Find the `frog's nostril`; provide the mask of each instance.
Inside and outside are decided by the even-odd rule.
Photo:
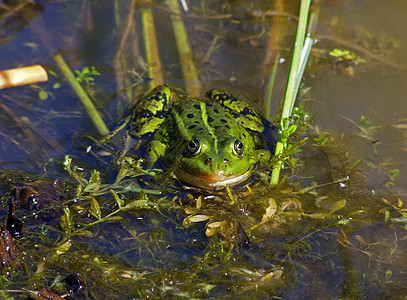
[[[229,163],[229,159],[225,158],[224,159],[224,163],[227,164]]]
[[[205,164],[208,165],[212,163],[212,158],[208,158],[205,160]]]

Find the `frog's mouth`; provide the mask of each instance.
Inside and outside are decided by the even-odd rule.
[[[247,171],[241,174],[234,176],[226,176],[222,174],[218,174],[202,175],[191,173],[183,169],[178,168],[178,169],[174,171],[175,176],[180,180],[186,183],[202,189],[208,189],[217,190],[225,188],[227,186],[232,186],[240,183],[244,181],[250,177],[252,173],[253,167],[250,167]]]

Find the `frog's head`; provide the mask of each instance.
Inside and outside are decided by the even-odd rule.
[[[252,173],[256,160],[254,146],[255,144],[252,136],[247,131],[240,134],[236,137],[228,137],[221,139],[208,139],[203,136],[196,136],[185,143],[181,160],[178,166],[174,172],[178,179],[188,184],[205,189],[221,189],[227,186],[235,185],[244,181],[249,178]]]

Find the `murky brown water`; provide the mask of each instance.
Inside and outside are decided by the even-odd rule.
[[[349,1],[337,8],[331,7],[321,10],[320,25],[328,29],[333,17],[338,19],[338,23],[331,32],[336,36],[352,43],[360,42],[364,36],[369,37],[373,53],[388,43],[388,54],[383,57],[386,63],[377,60],[373,58],[366,58],[367,63],[360,65],[360,70],[356,72],[356,76],[326,76],[326,74],[317,74],[313,85],[315,101],[321,104],[318,111],[312,114],[317,123],[324,128],[344,136],[344,144],[359,157],[370,160],[377,161],[392,158],[403,175],[406,171],[405,131],[388,127],[371,136],[373,140],[380,140],[381,144],[376,147],[377,153],[374,152],[370,144],[371,140],[361,139],[354,135],[360,131],[348,119],[359,124],[360,117],[364,115],[370,118],[373,126],[390,126],[406,118],[405,100],[403,96],[403,90],[406,80],[406,70],[407,56],[405,50],[407,42],[406,36],[403,32],[405,25],[405,3],[401,1],[391,1],[385,3],[381,1]],[[405,183],[402,174],[396,181],[402,189]],[[395,46],[391,45],[392,41],[396,41]]]

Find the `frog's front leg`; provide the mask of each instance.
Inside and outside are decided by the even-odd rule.
[[[170,103],[172,99],[172,93],[169,87],[165,85],[157,87],[145,96],[140,99],[133,111],[130,126],[130,133],[137,138],[146,139],[151,138],[160,127],[165,120],[170,109]]]
[[[207,92],[207,95],[212,99],[219,102],[225,107],[227,107],[236,118],[237,121],[244,127],[253,131],[258,132],[262,132],[264,128],[260,117],[248,104],[227,92],[214,89]]]

